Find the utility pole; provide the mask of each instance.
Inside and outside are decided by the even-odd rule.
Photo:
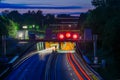
[[[2,52],[1,56],[3,57],[0,58],[0,62],[7,62],[8,60],[8,58],[6,56],[6,35],[2,35]]]
[[[3,51],[2,56],[5,57],[6,55],[6,35],[2,35],[2,41]]]
[[[93,42],[94,54],[94,64],[97,64],[98,62],[98,58],[96,54],[97,48],[97,38],[98,36],[97,35],[93,35]]]

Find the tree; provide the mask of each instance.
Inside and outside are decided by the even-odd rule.
[[[22,15],[23,19],[23,25],[35,25],[42,26],[44,19],[43,20],[44,17],[42,13],[43,12],[39,10],[35,13],[33,10],[32,13],[29,9],[28,13],[25,13]],[[40,27],[39,28],[40,30]]]
[[[100,34],[101,35],[103,31],[104,27],[104,25],[105,25],[108,18],[107,16],[107,12],[105,8],[101,7],[99,7],[93,10],[94,11],[90,11],[89,10],[88,15],[85,22],[83,27],[87,27],[92,28],[93,32],[93,33],[98,34]]]
[[[55,22],[55,18],[54,15],[50,14],[47,14],[45,17],[45,25],[46,23],[48,27],[49,24],[53,24]]]
[[[15,38],[17,33],[18,28],[18,24],[14,22],[11,20],[9,20],[9,25],[7,27],[8,32],[9,36]]]
[[[0,17],[0,36],[9,34],[7,33],[8,31],[6,27],[9,23],[8,19],[7,21],[5,17],[1,16]]]
[[[99,6],[106,7],[119,7],[120,9],[120,0],[94,0],[92,1],[92,5],[94,5],[96,7],[101,7]]]
[[[0,35],[9,35],[11,37],[15,38],[16,36],[16,35],[18,28],[18,24],[14,22],[8,18],[4,16],[0,16],[0,24],[1,22],[0,27]]]
[[[19,12],[15,10],[15,11],[8,12],[10,13],[7,15],[7,17],[15,22],[20,23],[21,23],[22,19],[22,17],[20,16],[22,16]]]
[[[120,32],[120,14],[119,16],[120,12],[120,7],[119,7],[120,5],[116,5],[119,4],[120,4],[119,0],[108,0],[110,1],[108,6],[99,6],[97,7],[93,10],[88,12],[88,13],[85,23],[84,22],[83,28],[87,27],[92,28],[93,32],[99,35],[98,39],[100,39],[100,44],[102,44],[97,46],[99,46],[99,50],[101,50],[101,54],[99,54],[101,57],[107,60],[107,62],[109,65],[110,66],[114,65],[114,69],[112,69],[114,73],[115,69],[117,69],[116,72],[118,71],[119,72],[114,74],[117,76],[119,76],[120,75],[119,71],[119,67],[120,67],[118,64],[120,64],[120,53],[119,55],[120,51],[119,49],[120,45],[120,36],[119,38]],[[112,63],[113,62],[115,63]]]
[[[110,7],[119,7],[120,9],[120,0],[106,0],[106,4]]]
[[[82,27],[84,24],[86,20],[88,13],[81,13],[79,18],[78,25],[81,30],[82,28]]]

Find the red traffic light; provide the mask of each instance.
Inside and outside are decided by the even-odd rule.
[[[57,38],[60,40],[78,40],[79,38],[79,33],[73,32],[60,32],[62,33],[58,33]]]
[[[66,38],[70,38],[71,37],[71,33],[68,32],[65,34]]]
[[[60,39],[64,39],[64,34],[60,33],[59,35],[58,33],[58,38]]]
[[[79,35],[74,33],[72,36],[72,38],[76,40],[77,39],[79,38]]]

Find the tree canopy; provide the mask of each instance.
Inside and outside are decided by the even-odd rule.
[[[15,39],[16,35],[18,28],[18,24],[4,16],[0,16],[0,35],[9,35],[10,37],[14,37]]]
[[[80,19],[82,23],[79,23],[80,26],[82,24],[81,28],[90,28],[92,29],[94,34],[98,34],[98,40],[100,40],[100,45],[98,45],[98,50],[102,50],[100,54],[99,55],[103,58],[107,60],[108,60],[108,64],[109,64],[113,61],[114,61],[114,65],[118,71],[120,66],[117,64],[120,64],[120,49],[119,51],[120,45],[120,36],[119,38],[120,32],[120,5],[117,4],[120,4],[119,0],[110,0],[109,5],[110,6],[98,6],[94,9],[87,12],[86,15],[88,17],[84,17],[85,18],[84,20],[80,18]],[[116,76],[120,75],[119,74],[119,72],[118,72]],[[82,15],[79,17],[83,17],[83,14]],[[109,0],[105,0],[107,1]]]

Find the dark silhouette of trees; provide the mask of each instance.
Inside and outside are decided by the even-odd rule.
[[[11,13],[10,11],[8,15],[7,13],[7,17],[15,22],[20,23],[21,23],[22,19],[21,14],[17,11],[11,11]]]
[[[93,0],[92,2],[92,6],[93,5],[96,7],[101,7],[99,6],[106,7],[120,7],[120,0]]]
[[[55,19],[54,15],[50,14],[47,14],[45,17],[45,24],[49,25],[50,24],[54,23]]]
[[[17,11],[13,11],[8,14],[8,17],[13,20],[17,22],[21,25],[20,27],[22,30],[22,26],[25,25],[35,25],[39,26],[39,29],[45,29],[45,26],[47,26],[52,23],[54,23],[54,15],[50,14],[47,14],[45,17],[42,13],[42,11],[38,10],[37,12],[33,11],[31,11],[29,10],[28,12],[23,14],[19,14]]]
[[[114,65],[114,70],[113,68],[111,72],[116,72],[114,77],[119,78],[120,72],[119,74],[120,70],[119,69],[120,65],[119,67],[120,61],[119,63],[120,59],[120,53],[119,55],[120,51],[119,49],[120,47],[120,36],[119,38],[120,32],[120,14],[119,16],[120,12],[120,2],[119,2],[120,0],[105,0],[107,1],[106,6],[98,6],[93,10],[90,11],[86,13],[87,17],[82,15],[80,17],[80,21],[79,21],[80,23],[78,24],[82,25],[82,28],[91,28],[93,31],[93,33],[98,34],[98,38],[100,41],[99,43],[102,45],[98,45],[99,49],[97,50],[101,50],[101,54],[99,54],[100,57],[106,59],[109,67]],[[81,18],[83,17],[84,19]]]
[[[28,11],[28,13],[24,13],[22,17],[23,17],[23,22],[24,20],[23,24],[31,25],[36,24],[36,19],[34,18],[36,18],[35,14],[37,14],[33,11]]]
[[[78,23],[79,29],[83,30],[82,27],[83,29],[82,25],[83,26],[86,20],[87,16],[88,13],[81,13],[79,19]]]
[[[111,7],[120,7],[120,0],[106,0],[107,5]]]
[[[19,28],[22,29],[22,26],[27,25],[38,25],[40,27],[44,27],[41,25],[45,23],[43,23],[44,21],[44,17],[42,13],[42,11],[38,10],[37,12],[33,11],[30,11],[30,10],[26,13],[21,14],[17,11],[12,11],[8,13],[7,12],[7,17],[15,22],[17,22],[19,24]]]
[[[0,16],[0,36],[9,34],[7,33],[8,31],[6,27],[9,23],[8,20],[7,20],[2,16]]]
[[[48,26],[49,28],[49,24],[55,23],[55,18],[53,14],[49,14],[43,15],[42,11],[41,10],[35,11],[37,12],[33,11],[30,11],[30,10],[26,13],[21,14],[17,11],[16,10],[14,11],[9,12],[11,11],[3,11],[2,15],[3,14],[4,15],[9,19],[18,24],[20,30],[21,28],[22,30],[23,25],[24,26],[32,27],[31,30],[32,30],[33,26],[34,24],[35,28],[37,28],[37,31],[41,30],[45,30]]]

